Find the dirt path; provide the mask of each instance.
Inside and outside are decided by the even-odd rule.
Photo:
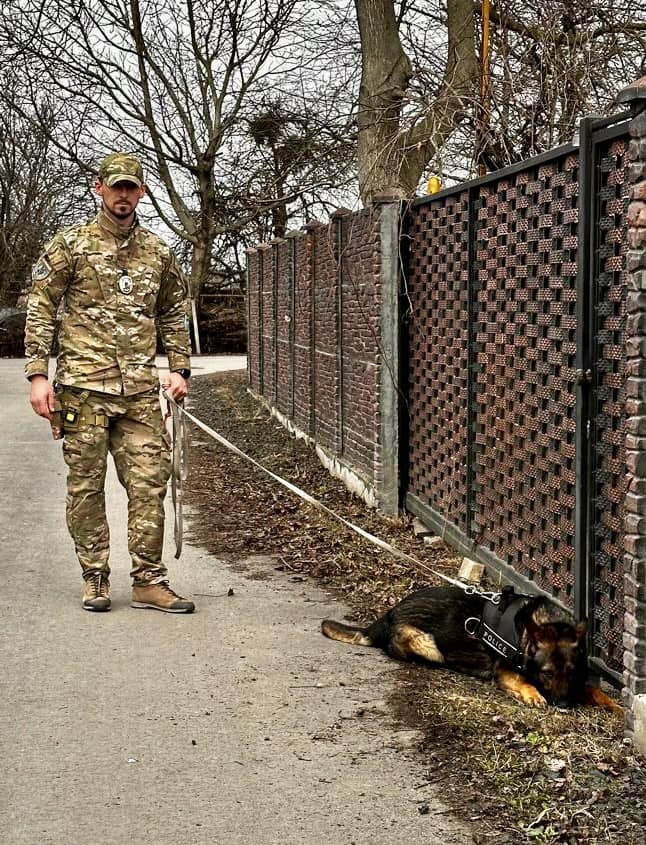
[[[0,361],[0,378],[4,402],[0,433],[1,496],[0,527],[0,647],[3,670],[0,683],[2,786],[0,793],[1,841],[17,845],[131,845],[134,841],[143,845],[313,845],[406,842],[424,845],[471,842],[471,835],[440,800],[441,790],[421,778],[412,748],[416,735],[399,727],[385,702],[394,688],[395,666],[374,653],[337,647],[318,634],[320,617],[345,610],[311,583],[253,552],[235,556],[245,571],[238,571],[221,556],[187,542],[181,561],[170,566],[175,587],[195,597],[198,612],[187,617],[130,609],[125,542],[125,501],[113,472],[109,478],[108,507],[112,528],[113,611],[104,615],[85,612],[80,607],[81,581],[64,522],[64,476],[60,445],[51,441],[45,424],[30,412],[20,361]],[[194,513],[190,520],[194,526],[205,525],[206,516]]]
[[[389,707],[411,730],[421,728],[424,732],[416,742],[416,784],[426,783],[439,791],[457,815],[472,825],[477,843],[596,844],[643,845],[646,822],[646,769],[623,738],[623,718],[592,709],[535,711],[517,704],[495,688],[443,670],[397,666]],[[295,583],[318,583],[351,607],[350,618],[369,620],[426,580],[420,574],[370,546],[321,513],[301,503],[262,474],[212,444],[198,431],[194,436],[189,499],[200,512],[192,527],[195,541],[235,564],[252,554],[271,555],[268,574],[289,573]],[[456,574],[458,561],[446,548],[430,549],[415,537],[409,519],[383,520],[350,494],[322,468],[314,452],[292,437],[246,392],[244,374],[205,377],[193,383],[191,405],[193,412],[269,468],[308,491],[341,515],[419,557],[436,569]],[[347,654],[339,644],[333,644],[324,655],[328,670]],[[355,665],[383,666],[383,657],[371,649]],[[333,615],[340,619],[344,609],[340,604]]]

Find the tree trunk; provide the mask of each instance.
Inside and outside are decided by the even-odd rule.
[[[200,294],[205,283],[208,279],[214,236],[208,232],[198,231],[196,235],[197,239],[193,247],[191,263],[191,271],[189,279],[189,295],[191,302],[191,310],[190,319],[193,325],[193,349],[197,354],[201,353],[201,348],[199,324],[200,314]]]
[[[191,264],[190,283],[190,288],[189,295],[198,303],[200,294],[203,287],[208,278],[211,252],[213,243],[213,238],[209,238],[207,233],[199,232],[197,234],[198,241],[193,248]]]
[[[479,66],[476,48],[473,0],[447,0],[447,24],[448,44],[446,68],[441,86],[431,108],[405,135],[401,175],[401,184],[406,196],[413,196],[427,165],[446,142],[465,117],[469,106],[473,104],[477,88]]]
[[[360,196],[366,205],[380,192],[403,196],[400,180],[401,154],[399,133],[402,101],[412,73],[411,64],[401,45],[392,0],[355,0],[362,48],[362,74],[359,95],[358,124],[358,165]]]
[[[210,153],[201,156],[198,163],[197,176],[199,187],[200,211],[194,236],[190,280],[190,294],[199,310],[199,298],[201,291],[209,276],[210,264],[215,236],[215,223],[217,215],[217,205],[214,187],[214,155]]]
[[[359,25],[362,53],[362,75],[359,96],[358,119],[358,165],[360,194],[364,204],[370,203],[377,194],[384,193],[403,198],[413,196],[426,166],[464,118],[469,100],[475,91],[478,75],[472,0],[447,0],[448,53],[444,78],[432,106],[407,131],[401,126],[402,104],[412,73],[411,64],[401,45],[393,0],[355,0]]]

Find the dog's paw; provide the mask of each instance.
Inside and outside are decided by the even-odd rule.
[[[513,697],[515,698],[525,705],[542,708],[547,707],[547,701],[535,687],[527,684],[512,692]]]
[[[618,702],[611,698],[600,689],[588,685],[583,689],[582,703],[592,706],[598,707],[608,711],[623,714],[624,710],[622,706]]]
[[[529,683],[517,672],[504,669],[499,669],[496,676],[497,684],[516,700],[526,705],[537,707],[546,707],[547,703],[545,699],[536,688],[536,687]]]

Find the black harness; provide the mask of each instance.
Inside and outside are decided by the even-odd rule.
[[[465,622],[465,630],[468,635],[482,641],[491,651],[507,660],[517,668],[522,669],[525,663],[525,656],[519,647],[519,640],[515,622],[517,614],[526,604],[531,597],[524,595],[516,595],[512,587],[506,587],[500,597],[500,602],[484,601],[481,617],[469,617]]]

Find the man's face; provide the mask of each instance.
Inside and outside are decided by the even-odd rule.
[[[117,182],[113,186],[109,186],[99,179],[95,187],[97,193],[101,198],[106,209],[116,218],[124,221],[132,217],[139,202],[145,192],[145,186],[138,186],[134,183],[124,180]]]

